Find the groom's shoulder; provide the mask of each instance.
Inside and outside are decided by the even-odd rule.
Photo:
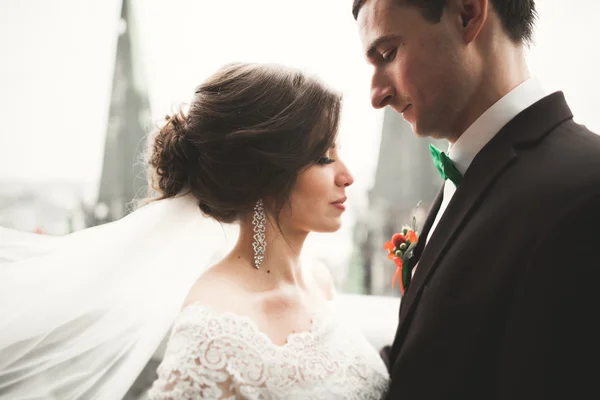
[[[574,121],[569,119],[556,126],[539,141],[516,149],[516,159],[513,165],[514,169],[508,174],[505,182],[520,202],[530,203],[535,202],[548,207],[555,207],[563,201],[580,196],[581,193],[600,186],[600,136]]]
[[[577,123],[571,119],[560,125],[556,129],[550,136],[546,142],[552,154],[556,154],[556,156],[548,159],[550,163],[558,164],[567,172],[572,173],[577,172],[577,175],[586,175],[600,177],[600,135],[596,134],[583,125]]]
[[[575,149],[579,149],[580,150],[585,148],[596,152],[600,151],[600,136],[598,132],[594,132],[585,125],[579,123],[569,118],[565,123],[558,126],[556,129],[564,135],[564,140],[568,141],[569,145]]]
[[[546,174],[552,174],[555,180],[561,180],[573,182],[579,179],[600,179],[600,136],[572,119],[570,119],[555,127],[541,142],[522,152],[531,156],[531,161],[540,167],[538,171],[546,171]]]

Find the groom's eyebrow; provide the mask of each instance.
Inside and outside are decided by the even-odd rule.
[[[377,48],[382,44],[386,42],[400,39],[401,41],[402,36],[398,34],[391,34],[387,35],[381,36],[373,40],[373,41],[369,46],[366,54],[367,58],[373,58],[377,52]]]

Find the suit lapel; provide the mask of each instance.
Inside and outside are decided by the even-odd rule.
[[[452,244],[454,239],[484,199],[486,194],[496,179],[516,160],[519,146],[541,140],[554,127],[572,116],[561,92],[557,92],[539,101],[513,119],[479,152],[465,174],[462,183],[455,193],[426,246],[419,255],[419,265],[402,301],[395,353],[398,354],[410,325],[411,319],[425,286],[435,271],[441,260],[443,255]],[[439,205],[428,217],[428,221],[434,219]],[[442,201],[439,193],[434,204]],[[423,232],[422,237],[425,242],[427,233]],[[427,231],[432,227],[428,225]]]
[[[425,240],[420,240],[416,247],[414,252],[417,262],[419,260],[422,253],[425,247],[426,241],[427,236],[435,220],[435,218],[441,206],[443,199],[444,188],[445,184],[443,184],[436,195],[422,229],[418,236],[421,238],[425,238]]]
[[[419,261],[425,247],[427,237],[442,203],[444,190],[444,185],[443,183],[435,198],[433,202],[427,217],[424,223],[423,228],[419,233],[419,237],[420,239],[414,251],[414,258],[412,268],[415,268]],[[411,287],[412,283],[412,278],[410,278],[408,286],[405,293],[405,297]],[[401,304],[401,309],[404,303],[404,299],[402,299]]]
[[[414,269],[419,262],[425,246],[426,239],[441,205],[443,199],[444,185],[443,183],[433,202],[422,229],[419,233],[420,239],[414,251],[414,262],[416,264],[411,267]],[[395,340],[391,349],[389,357],[390,360],[395,360],[397,356],[400,346],[399,340]],[[401,316],[405,305],[405,299],[407,295],[412,290],[412,279],[410,279],[409,284],[404,295],[401,300],[399,310]]]
[[[425,248],[419,261],[419,266],[415,272],[410,288],[407,292],[404,300],[406,304],[400,316],[400,324],[406,324],[406,319],[411,313],[425,285],[435,270],[440,258],[448,247],[452,244],[454,238],[482,198],[489,187],[501,172],[509,165],[516,155],[511,148],[501,147],[487,155],[485,163],[477,168],[469,168],[464,177],[461,185],[454,195]]]

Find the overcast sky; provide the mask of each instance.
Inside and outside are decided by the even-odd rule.
[[[351,0],[305,0],[301,2],[276,0],[158,0],[152,1],[136,0],[134,5],[140,36],[143,63],[154,119],[160,118],[176,104],[189,99],[194,87],[221,64],[232,61],[271,61],[300,67],[317,74],[332,86],[342,91],[345,97],[341,134],[344,155],[356,178],[356,190],[363,191],[371,185],[378,151],[382,112],[371,109],[368,89],[370,69],[362,57],[356,27],[350,12]],[[0,180],[97,182],[100,174],[120,9],[120,0],[0,0],[0,120]],[[596,71],[600,70],[600,25],[597,21],[600,5],[596,0],[574,0],[570,1],[538,0],[540,18],[537,28],[536,43],[529,56],[532,72],[539,77],[548,90],[564,89],[577,120],[600,133],[600,81]]]

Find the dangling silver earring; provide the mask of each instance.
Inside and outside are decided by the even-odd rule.
[[[266,227],[266,217],[264,209],[264,205],[262,200],[258,200],[254,208],[252,224],[254,233],[253,238],[254,261],[256,269],[260,269],[261,264],[264,259],[266,248],[266,239],[265,235]]]

